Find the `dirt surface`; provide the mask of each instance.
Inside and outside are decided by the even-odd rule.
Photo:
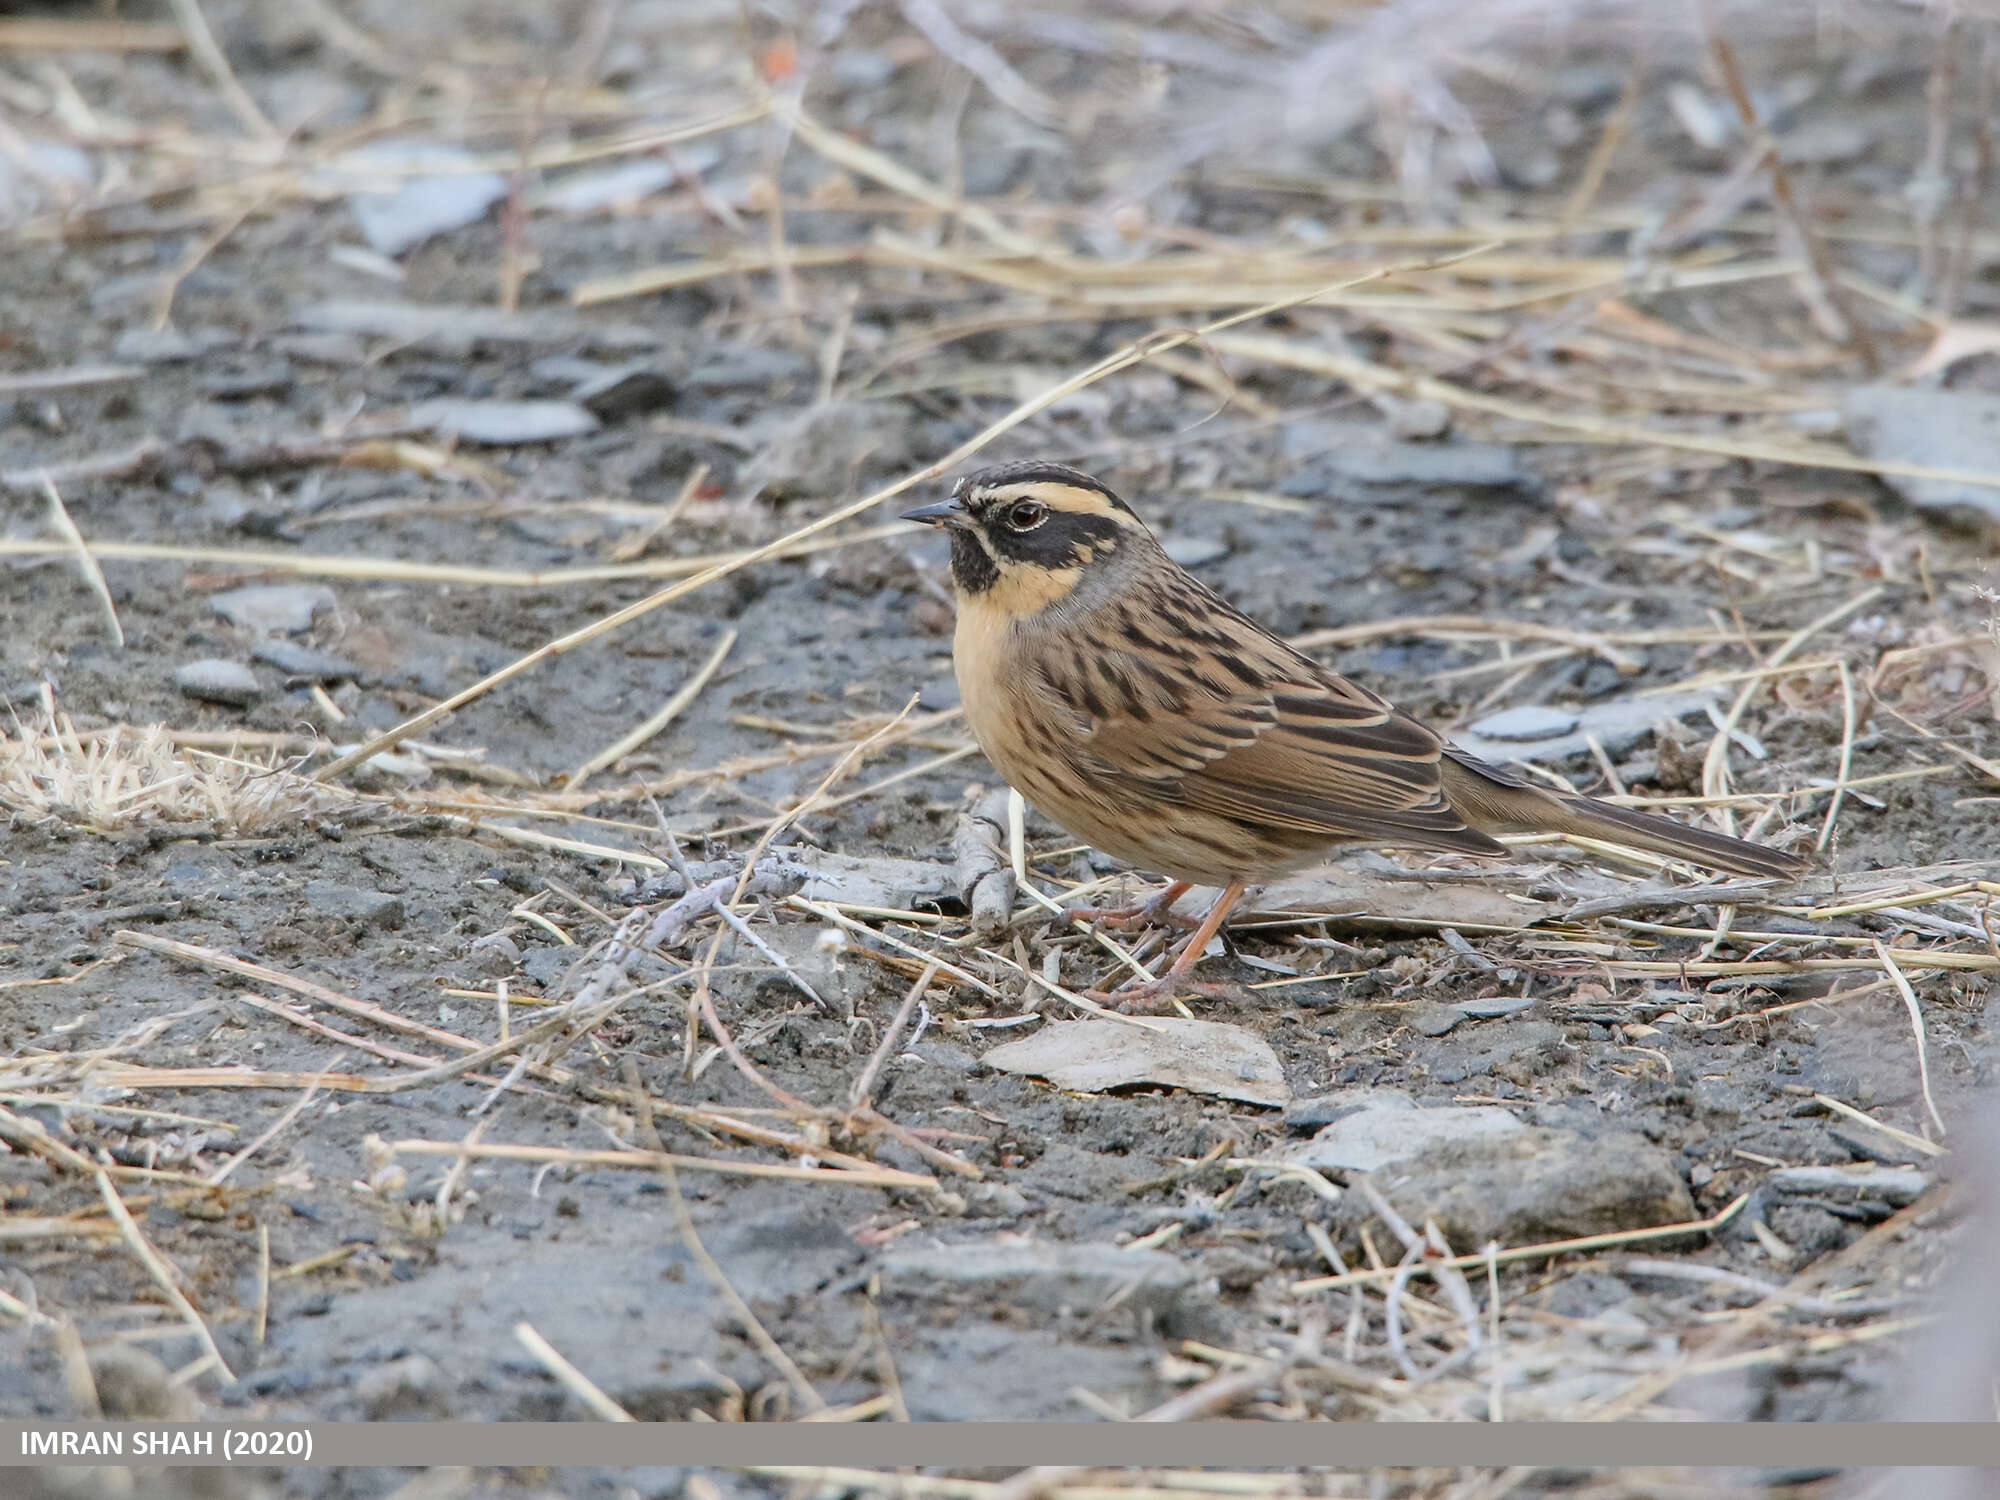
[[[1269,1046],[1288,1099],[1266,1104],[1142,1082],[1096,1094],[983,1060],[1077,1012],[1014,963],[1078,989],[1116,976],[1089,936],[1026,903],[1001,938],[971,938],[951,870],[958,817],[998,783],[961,745],[942,547],[889,502],[808,555],[752,563],[546,661],[310,796],[232,779],[228,807],[139,811],[17,772],[0,852],[1,1288],[106,1351],[202,1356],[110,1219],[90,1164],[126,1168],[116,1189],[176,1271],[234,1378],[211,1366],[186,1383],[202,1410],[272,1418],[583,1416],[521,1337],[524,1323],[639,1418],[1098,1418],[1157,1408],[1247,1356],[1280,1360],[1237,1415],[1566,1417],[1622,1403],[1633,1415],[1869,1417],[1890,1410],[1919,1299],[1950,1265],[1954,1140],[1993,1064],[1990,886],[2000,875],[1989,533],[1910,506],[1875,477],[1666,447],[1554,442],[1508,418],[1369,399],[1332,377],[1223,351],[1139,366],[1030,418],[981,460],[1039,455],[1080,462],[1131,500],[1209,583],[1288,636],[1407,620],[1315,649],[1487,753],[1528,754],[1582,789],[1699,798],[1717,719],[1752,688],[1729,749],[1731,807],[1759,838],[1810,849],[1848,775],[1821,870],[1794,889],[1661,895],[1655,876],[1548,845],[1506,868],[1361,851],[1321,879],[1315,917],[1234,937],[1204,971],[1298,982],[1190,1003]],[[524,141],[548,150],[714,118],[758,96],[750,77],[1074,259],[1065,287],[1111,285],[1124,262],[1240,248],[1254,257],[1325,251],[1327,269],[1410,260],[1561,214],[1619,106],[1622,53],[1591,50],[1489,99],[1473,88],[1500,180],[1418,204],[1381,126],[1291,158],[1204,165],[1149,231],[1092,216],[1140,159],[1160,64],[1010,47],[1060,122],[1031,125],[896,15],[864,7],[822,56],[811,18],[581,7],[343,7],[388,56],[338,44],[284,6],[205,8],[255,107],[292,135],[259,146],[186,54],[0,54],[4,102],[41,138],[80,141],[94,175],[60,213],[60,184],[36,180],[0,275],[0,492],[8,537],[58,535],[37,470],[98,553],[123,646],[70,557],[14,554],[0,590],[0,686],[18,759],[44,744],[78,766],[108,726],[163,724],[309,774],[330,758],[714,557],[740,553],[939,459],[1035,392],[1146,334],[1256,300],[1153,283],[1124,313],[1033,294],[990,267],[991,240],[766,123],[519,172]],[[1833,432],[1845,388],[1868,378],[1793,275],[1716,277],[1694,291],[1619,283],[1640,210],[1679,211],[1728,178],[1668,102],[1694,63],[1650,77],[1579,228],[1513,273],[1410,272],[1378,309],[1293,311],[1249,326],[1557,410],[1753,443]],[[387,1077],[485,1045],[570,995],[665,847],[643,792],[694,859],[737,853],[916,695],[915,711],[781,837],[856,926],[790,904],[785,892],[742,908],[817,1004],[710,913],[629,978],[657,986],[497,1098],[471,1077],[385,1094],[345,1081]],[[1385,1282],[1298,1292],[1294,1283],[1346,1266],[1395,1265],[1395,1231],[1340,1162],[1301,1173],[1290,1154],[1369,1107],[1498,1111],[1537,1133],[1509,1157],[1458,1140],[1376,1173],[1419,1231],[1426,1213],[1457,1253],[1724,1216],[1709,1231],[1470,1271],[1476,1321],[1420,1276],[1389,1305]],[[1901,213],[1898,189],[1924,151],[1924,37],[1894,37],[1868,69],[1839,45],[1747,52],[1746,69],[1789,90],[1785,137],[1859,142],[1796,167],[1816,204],[1864,228]],[[363,140],[422,139],[501,162],[492,210],[393,256],[367,247],[343,180],[313,178]],[[482,446],[426,402],[568,400],[606,371],[641,366],[589,432]],[[65,1415],[89,1394],[65,1375],[63,1339],[15,1310],[0,1318],[0,1412]],[[592,1164],[561,1152],[663,1149],[710,1164],[815,1161],[812,1144],[934,1180],[933,1188]],[[1603,752],[1532,756],[1491,717],[1510,708],[1624,726]],[[873,1117],[848,1114],[855,1085],[928,954],[947,972],[873,1087]],[[1682,249],[1739,267],[1790,242],[1756,200]],[[562,781],[734,644],[666,730],[586,783]],[[440,333],[358,318],[352,304],[491,310],[518,270],[519,317]],[[664,162],[677,177],[578,213],[543,192],[593,170]],[[1028,860],[1049,897],[1111,870],[1030,815]],[[1858,232],[1835,245],[1856,275],[1908,286],[1920,246]],[[686,286],[575,306],[608,276],[734,255],[746,269],[689,270]],[[1951,952],[1959,968],[1910,964],[1923,1051],[1871,944]],[[915,241],[939,264],[814,265],[810,253]],[[1906,363],[1932,327],[1870,302],[1882,352]],[[214,955],[354,997],[402,1021],[401,1034]],[[301,1474],[285,1494],[380,1495],[394,1476]],[[4,380],[74,366],[119,365],[103,382],[8,394]],[[553,1161],[393,1152],[435,1142],[554,1148]],[[719,1134],[669,1106],[707,1110],[799,1141],[797,1150]],[[216,703],[177,680],[191,663],[249,667]],[[788,266],[761,270],[778,153]],[[745,1062],[689,1024],[699,987]],[[1786,1169],[1857,1164],[1879,1179],[1808,1184]],[[1600,300],[1542,266],[1614,268]],[[1702,971],[1772,959],[1852,959],[1852,967]],[[1953,365],[1950,383],[1991,389],[1991,354]],[[1822,1301],[1746,1314],[1774,1286]],[[363,560],[430,565],[431,576],[369,576]],[[654,564],[653,576],[562,576],[566,569]],[[1995,295],[1976,254],[1959,306]],[[167,544],[179,555],[121,556],[111,544]]]

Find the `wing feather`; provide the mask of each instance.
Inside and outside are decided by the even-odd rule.
[[[1357,839],[1490,853],[1501,847],[1468,827],[1445,798],[1439,762],[1446,749],[1442,738],[1381,698],[1284,645],[1189,578],[1177,594],[1162,601],[1154,621],[1139,616],[1121,601],[1108,604],[1120,617],[1095,627],[1087,654],[1050,647],[1025,666],[1036,691],[1078,727],[1077,752],[1089,775],[1111,786],[1128,779],[1150,798],[1243,822],[1261,834],[1305,846]]]

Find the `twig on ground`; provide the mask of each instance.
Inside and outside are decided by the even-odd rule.
[[[1850,343],[1870,375],[1881,372],[1880,352],[1863,316],[1851,301],[1827,258],[1824,242],[1798,200],[1776,143],[1765,129],[1744,80],[1734,49],[1718,25],[1714,0],[1702,0],[1701,15],[1709,50],[1742,124],[1746,138],[1755,144],[1769,175],[1775,207],[1797,236],[1817,295],[1844,327],[1828,331]]]
[[[191,51],[208,74],[231,111],[251,135],[273,145],[281,139],[281,134],[240,83],[202,13],[198,0],[168,0]]]
[[[237,1168],[267,1145],[305,1110],[317,1093],[320,1086],[316,1083],[307,1087],[296,1101],[289,1107],[263,1132],[215,1170],[208,1179],[210,1186],[220,1186]],[[343,1058],[338,1052],[326,1065],[323,1071],[331,1072]]]
[[[1004,931],[1010,921],[1017,894],[1014,875],[1006,853],[1006,790],[992,792],[976,806],[962,811],[954,834],[955,882],[967,909],[974,935],[987,941]]]
[[[720,1295],[749,1340],[780,1373],[809,1412],[825,1410],[827,1404],[810,1381],[766,1329],[704,1245],[696,1229],[671,1161],[662,1161],[660,1175],[669,1192],[683,1245]]]
[[[121,1198],[107,1173],[100,1169],[95,1175],[99,1192],[120,1234],[148,1274],[200,1342],[210,1364],[219,1372],[223,1383],[233,1383],[236,1377],[221,1353],[207,1324],[180,1286],[179,1279],[168,1262],[145,1237]]]
[[[514,1336],[570,1394],[601,1420],[616,1422],[636,1422],[636,1418],[605,1393],[557,1350],[527,1321],[514,1324]]]
[[[899,1041],[907,1021],[935,977],[940,965],[935,960],[926,965],[924,971],[909,989],[874,1053],[850,1090],[850,1108],[859,1109],[871,1104],[874,1088],[881,1069]]]
[[[1306,1313],[1300,1320],[1300,1326],[1288,1349],[1277,1358],[1217,1375],[1135,1417],[1135,1421],[1161,1423],[1192,1421],[1215,1416],[1276,1382],[1290,1369],[1319,1360],[1326,1329],[1324,1322],[1316,1313]]]
[[[1548,1259],[1567,1254],[1665,1238],[1709,1234],[1737,1216],[1749,1201],[1749,1195],[1744,1193],[1709,1218],[1635,1230],[1614,1232],[1453,1257],[1438,1264],[1460,1269],[1535,1259]],[[1394,1275],[1392,1268],[1367,1268],[1292,1283],[1293,1294],[1386,1282]]]
[[[648,1170],[669,1166],[682,1170],[810,1182],[924,1189],[937,1187],[935,1177],[864,1163],[849,1167],[811,1167],[759,1162],[740,1162],[678,1154],[604,1149],[585,1150],[517,1144],[409,1139],[386,1143],[389,1154],[464,1156],[485,1159],[533,1161],[561,1165]]]
[[[1946,1126],[1936,1106],[1931,1086],[1926,1030],[1921,1006],[1912,986],[1887,945],[1876,939],[1873,945],[1879,961],[1900,995],[1910,1019],[1916,1049],[1921,1096],[1931,1124],[1940,1138],[1946,1134]]]
[[[49,503],[51,523],[72,550],[79,568],[102,610],[114,645],[122,649],[125,645],[125,637],[112,596],[100,568],[70,515],[52,478],[45,469],[40,474],[41,485]]]
[[[726,630],[706,660],[666,701],[653,715],[569,773],[565,780],[565,787],[573,791],[592,775],[628,755],[658,735],[692,703],[720,667],[738,638],[738,632],[732,628]]]
[[[1618,1259],[1613,1268],[1625,1276],[1645,1276],[1728,1287],[1764,1298],[1780,1295],[1784,1289],[1777,1284],[1730,1269],[1696,1263],[1637,1257]],[[1838,1300],[1801,1296],[1790,1299],[1789,1306],[1800,1312],[1823,1317],[1838,1317],[1880,1313],[1901,1304],[1892,1299],[1864,1300]]]

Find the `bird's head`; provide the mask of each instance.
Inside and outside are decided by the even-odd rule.
[[[1127,504],[1101,482],[1077,470],[1052,462],[1026,461],[992,467],[964,476],[954,485],[950,499],[904,513],[903,519],[944,527],[951,533],[954,583],[962,601],[998,606],[1015,615],[1033,614],[1068,597],[1090,573],[1106,569],[1152,536]]]

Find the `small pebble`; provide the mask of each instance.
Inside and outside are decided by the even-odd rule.
[[[499,977],[511,974],[520,968],[523,955],[518,945],[507,935],[497,932],[484,935],[471,944],[468,952],[480,973],[492,977]]]
[[[229,336],[217,330],[190,332],[172,329],[133,328],[121,333],[113,345],[113,358],[121,362],[139,364],[159,364],[191,361],[200,357],[219,344],[231,342]]]
[[[570,401],[525,401],[444,399],[421,402],[411,410],[412,423],[476,443],[497,446],[545,442],[592,433],[599,427],[598,419],[582,406]]]
[[[401,170],[417,165],[442,169],[440,175],[411,177],[394,191],[353,193],[348,204],[370,247],[381,255],[396,256],[434,237],[482,218],[494,202],[507,195],[507,179],[499,173],[458,170],[473,161],[469,153],[425,142],[387,141],[351,154],[342,164],[366,171],[370,166]]]
[[[251,649],[252,658],[275,666],[290,678],[326,681],[358,676],[360,668],[336,655],[318,650],[287,639],[275,638],[258,642]]]
[[[323,586],[302,584],[249,585],[215,595],[210,602],[214,611],[241,628],[276,634],[296,633],[309,629],[317,612],[334,609],[335,599],[331,590]]]
[[[1390,430],[1395,437],[1407,441],[1424,441],[1442,438],[1449,432],[1452,421],[1451,409],[1442,402],[1428,399],[1405,400],[1383,396],[1376,398],[1376,403],[1388,416]]]
[[[1475,1019],[1496,1019],[1517,1014],[1532,1007],[1535,1002],[1532,998],[1523,996],[1497,996],[1485,999],[1463,1002],[1454,1007],[1468,1017]]]
[[[600,372],[580,381],[570,393],[571,399],[599,419],[608,421],[668,405],[674,398],[674,388],[663,372],[645,365],[630,365]]]
[[[288,364],[282,361],[266,361],[253,364],[214,370],[198,370],[191,380],[196,389],[219,400],[247,400],[259,396],[279,397],[289,392],[295,382],[294,373]]]
[[[1406,1023],[1421,1034],[1428,1037],[1444,1036],[1466,1018],[1466,1011],[1459,1006],[1430,1003],[1418,1003],[1407,1007],[1402,1016]]]
[[[262,686],[250,668],[240,663],[221,659],[205,659],[186,664],[177,670],[174,680],[180,691],[188,697],[236,706],[247,706],[262,696]]]
[[[1494,739],[1513,741],[1532,741],[1553,738],[1570,732],[1578,724],[1577,715],[1571,711],[1548,706],[1524,705],[1487,716],[1470,726],[1472,733]]]
[[[318,880],[306,882],[303,893],[309,906],[319,915],[355,920],[369,926],[391,928],[402,926],[406,914],[401,898],[388,893],[347,886],[331,881]]]
[[[1227,556],[1231,550],[1229,544],[1219,538],[1199,536],[1179,536],[1166,539],[1162,546],[1170,559],[1184,568],[1196,568]]]

